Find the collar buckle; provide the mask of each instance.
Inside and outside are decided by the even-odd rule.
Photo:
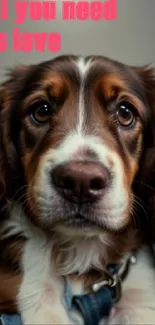
[[[114,289],[115,292],[113,300],[113,303],[117,303],[120,299],[122,294],[122,282],[120,276],[117,274],[113,276],[113,282],[111,286],[110,287]]]
[[[92,284],[91,291],[94,293],[98,292],[100,290],[105,287],[105,286],[110,288],[113,289],[114,293],[114,295],[113,302],[115,303],[119,301],[121,297],[122,289],[122,284],[120,276],[117,274],[111,275],[109,271],[108,274],[109,272],[108,276],[109,275],[108,279],[101,279]]]

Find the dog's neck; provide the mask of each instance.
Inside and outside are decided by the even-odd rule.
[[[107,252],[107,248],[111,245],[110,241],[110,237],[106,233],[101,235],[87,236],[88,235],[78,237],[78,236],[75,237],[62,234],[60,235],[55,234],[52,240],[53,252],[55,258],[57,271],[60,275],[64,275],[77,273],[82,274],[86,273],[92,269],[96,269],[103,270],[108,259]]]

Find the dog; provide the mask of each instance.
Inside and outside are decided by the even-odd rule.
[[[150,263],[148,242],[150,225],[153,219],[152,199],[154,194],[152,188],[154,145],[155,98],[154,93],[155,81],[153,68],[145,67],[132,67],[102,56],[92,56],[86,57],[67,55],[39,64],[17,67],[10,72],[7,80],[0,87],[0,201],[1,207],[0,230],[0,264],[1,280],[8,274],[10,281],[1,286],[0,299],[9,295],[9,287],[12,294],[11,298],[7,298],[21,316],[22,325],[39,324],[85,324],[83,316],[78,308],[71,312],[64,301],[66,284],[68,282],[73,295],[77,297],[83,295],[97,284],[101,277],[105,286],[108,265],[127,265],[129,260],[133,261],[132,254],[138,250],[138,255],[123,282],[122,288],[123,292],[118,302],[112,306],[106,316],[100,319],[98,324],[155,324],[155,295],[154,268]]]

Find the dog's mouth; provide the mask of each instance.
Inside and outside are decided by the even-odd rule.
[[[63,225],[66,227],[71,228],[75,228],[88,230],[93,228],[100,227],[102,226],[98,224],[95,220],[91,220],[89,217],[89,219],[83,215],[79,213],[73,216],[69,217],[65,220],[63,221]]]
[[[127,223],[122,223],[119,228],[117,227],[118,228],[113,227],[113,222],[108,220],[108,216],[104,216],[104,212],[103,211],[102,218],[96,216],[96,218],[94,212],[92,215],[91,211],[86,213],[82,213],[78,211],[78,212],[71,214],[67,215],[66,218],[61,218],[61,220],[57,221],[55,225],[55,229],[61,230],[67,232],[65,231],[69,231],[72,233],[79,235],[80,233],[89,235],[89,233],[94,233],[99,234],[105,232],[117,233],[122,231],[127,228]],[[114,219],[109,216],[109,219]]]
[[[66,234],[66,230],[70,235],[76,236],[80,236],[87,235],[87,236],[96,235],[102,233],[106,230],[105,229],[95,221],[90,219],[89,219],[83,215],[78,213],[73,216],[71,216],[60,222],[58,222],[55,228],[55,229],[61,233],[62,233]]]
[[[71,227],[92,227],[96,225],[95,222],[92,221],[87,219],[83,216],[79,214],[77,215],[75,215],[74,218],[70,218],[64,221],[64,225],[65,224]]]

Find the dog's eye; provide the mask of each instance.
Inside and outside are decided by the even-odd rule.
[[[125,127],[129,127],[129,126],[133,125],[133,124],[135,121],[136,117],[134,113],[134,109],[132,105],[133,104],[127,103],[123,102],[125,103],[120,103],[117,108],[117,114],[116,112],[117,120],[121,126]]]
[[[38,102],[32,105],[31,110],[31,116],[33,119],[34,120],[39,123],[46,123],[49,119],[49,118],[53,113],[55,111],[55,107],[53,106],[49,103],[45,101],[40,101],[42,102]]]

